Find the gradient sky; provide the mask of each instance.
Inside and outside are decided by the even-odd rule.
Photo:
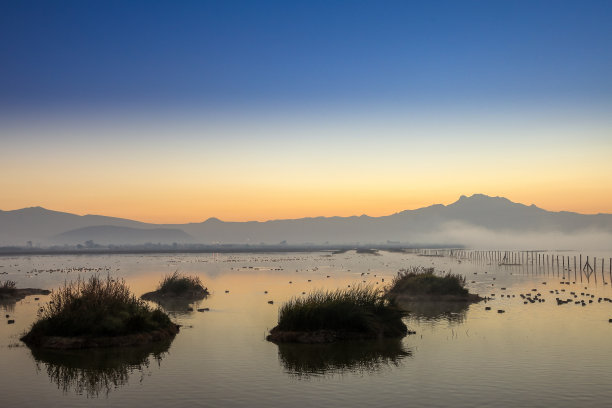
[[[38,205],[61,211],[110,215],[154,222],[201,221],[212,216],[227,220],[259,220],[326,215],[382,215],[436,203],[452,203],[462,194],[485,193],[553,210],[612,213],[612,2],[608,1],[349,1],[345,2],[197,1],[3,1],[0,10],[0,209],[7,210]]]

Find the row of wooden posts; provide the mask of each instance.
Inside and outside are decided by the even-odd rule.
[[[609,263],[608,274],[612,283],[612,257],[607,263],[605,258],[591,257],[580,254],[576,256],[552,254],[539,251],[501,251],[491,250],[487,251],[477,250],[453,249],[422,249],[417,252],[422,256],[439,257],[448,256],[460,259],[489,263],[494,262],[501,266],[518,266],[525,267],[534,271],[557,271],[557,275],[563,270],[563,276],[570,280],[572,270],[574,274],[574,280],[578,280],[578,271],[580,274],[580,282],[583,278],[583,274],[589,281],[592,275],[597,283],[597,278],[598,266],[601,273],[601,279],[606,284],[605,265]]]

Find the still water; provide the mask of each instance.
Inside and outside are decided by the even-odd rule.
[[[348,253],[324,253],[49,256],[0,257],[0,280],[14,279],[20,287],[55,289],[67,281],[95,273],[124,278],[137,295],[154,289],[163,275],[175,271],[198,275],[213,294],[197,304],[168,306],[172,318],[183,327],[173,342],[137,348],[62,352],[33,352],[17,340],[35,319],[38,309],[49,297],[33,295],[15,304],[0,305],[3,317],[0,323],[0,407],[72,407],[89,406],[172,407],[395,406],[601,407],[612,403],[612,322],[612,303],[598,298],[612,298],[612,290],[607,272],[596,280],[574,278],[574,271],[540,270],[459,260],[448,257],[422,257],[412,254],[382,252],[378,255]],[[411,312],[405,323],[417,333],[398,340],[339,343],[331,345],[276,345],[265,341],[266,332],[276,325],[278,307],[287,299],[315,289],[330,289],[363,283],[381,286],[389,283],[398,270],[412,265],[435,266],[437,270],[465,274],[470,291],[494,298],[486,303],[441,306],[405,305]],[[519,295],[540,293],[544,302],[526,303]],[[555,297],[573,301],[558,306]],[[6,315],[16,322],[8,326]],[[573,303],[585,299],[585,306]],[[206,306],[210,311],[196,312]]]

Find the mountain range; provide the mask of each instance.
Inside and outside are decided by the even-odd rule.
[[[536,206],[516,203],[504,198],[475,194],[468,197],[463,195],[454,203],[447,205],[437,204],[413,210],[407,210],[386,216],[323,217],[245,222],[225,222],[213,217],[201,223],[175,224],[150,224],[126,219],[94,215],[79,215],[49,210],[39,207],[0,212],[0,246],[53,245],[74,245],[88,242],[103,245],[132,245],[148,243],[176,244],[277,244],[286,242],[293,245],[310,244],[396,243],[409,244],[434,243],[438,244],[453,243],[468,245],[529,248],[534,246],[540,248],[548,246],[558,247],[593,246],[609,249],[612,245],[612,214],[582,214],[564,211],[556,212],[547,211]]]

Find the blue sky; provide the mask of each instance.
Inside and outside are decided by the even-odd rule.
[[[144,103],[159,106],[236,106],[262,104],[285,106],[322,103],[350,105],[361,99],[376,103],[485,104],[492,102],[533,103],[609,103],[612,92],[612,3],[608,1],[320,1],[299,2],[241,1],[4,1],[0,7],[0,51],[4,57],[0,70],[0,103],[29,110],[41,106],[96,106]]]
[[[436,203],[451,203],[463,194],[486,193],[549,209],[612,213],[612,1],[84,1],[7,1],[0,2],[0,173],[11,177],[0,177],[0,210],[40,205],[62,211],[111,215],[155,222],[185,222],[217,217],[226,220],[258,220],[327,215],[382,215]]]

